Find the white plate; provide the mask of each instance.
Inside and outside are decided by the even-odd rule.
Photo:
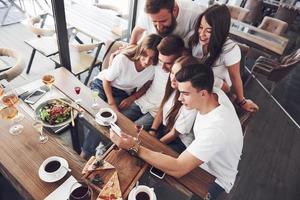
[[[110,124],[110,122],[106,123],[105,123],[96,116],[100,115],[100,113],[98,112],[95,117],[96,122],[99,124],[103,126],[109,126]],[[113,116],[113,119],[111,121],[115,123],[117,120],[117,116],[115,112],[111,111]]]
[[[61,179],[67,174],[68,170],[67,170],[69,167],[68,163],[64,158],[56,156],[52,156],[52,157],[58,159],[56,160],[60,160],[62,164],[65,168],[61,169],[64,171],[62,173],[57,176],[51,176],[47,175],[44,169],[43,165],[41,165],[38,172],[39,176],[40,179],[46,182],[52,183],[50,182],[55,182]]]
[[[130,192],[128,196],[128,200],[135,200],[134,195],[136,188],[135,186]],[[157,200],[156,194],[153,192],[153,200]]]

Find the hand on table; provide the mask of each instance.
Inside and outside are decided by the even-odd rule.
[[[135,145],[135,141],[134,137],[131,136],[123,132],[121,132],[121,137],[119,137],[111,128],[110,130],[110,137],[111,141],[117,145],[119,147],[123,149],[128,150]]]
[[[245,103],[242,105],[240,106],[245,110],[250,112],[254,112],[259,110],[259,108],[252,100],[248,99],[246,99],[246,103]]]

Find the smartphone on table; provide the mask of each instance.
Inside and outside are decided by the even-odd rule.
[[[160,179],[163,179],[165,175],[166,174],[162,171],[152,166],[150,169],[150,173]]]
[[[46,91],[39,89],[38,89],[34,91],[29,95],[28,95],[24,101],[25,102],[31,104],[33,104],[37,102],[41,97],[45,95]]]

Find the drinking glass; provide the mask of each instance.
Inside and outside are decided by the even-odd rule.
[[[6,107],[2,109],[1,108],[0,115],[2,119],[13,121],[9,129],[9,133],[12,135],[18,135],[22,132],[24,128],[23,125],[17,123],[17,119],[16,121],[15,119],[18,114],[18,111],[16,107],[10,106],[11,107]]]
[[[14,90],[11,91],[7,94],[4,96],[3,95],[2,101],[5,106],[10,107],[15,107],[20,101],[19,102],[19,98],[18,96]],[[16,122],[20,122],[25,118],[23,114],[19,112],[16,113],[18,114],[14,117],[14,121]]]
[[[4,94],[4,89],[2,85],[0,83],[0,96],[1,98]]]
[[[92,108],[95,110],[99,109],[99,105],[96,101],[97,97],[98,97],[99,91],[95,89],[91,91],[93,92],[92,93],[93,101]]]
[[[136,137],[138,141],[139,139],[139,137],[142,131],[144,126],[142,125],[144,124],[135,124],[135,129],[137,134]]]
[[[52,97],[53,97],[52,86],[55,80],[54,76],[50,75],[44,75],[42,78],[42,82],[46,85],[48,86],[49,90],[49,96]]]
[[[74,87],[75,93],[77,94],[77,98],[80,94],[81,88],[79,86],[75,86],[77,87]],[[78,98],[74,100],[76,101],[74,102],[78,103],[82,102],[82,99],[80,98]]]
[[[69,200],[91,200],[93,196],[93,192],[91,188],[84,182],[81,181],[74,183],[71,187],[69,196]]]
[[[42,144],[47,142],[48,141],[48,137],[45,133],[44,135],[43,129],[43,125],[42,121],[38,120],[37,120],[33,123],[33,127],[38,131],[40,135],[39,138],[39,142],[42,143]]]

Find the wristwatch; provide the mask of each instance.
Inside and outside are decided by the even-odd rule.
[[[140,141],[136,141],[136,143],[130,148],[129,148],[128,152],[131,156],[138,157],[138,153],[140,145]]]

